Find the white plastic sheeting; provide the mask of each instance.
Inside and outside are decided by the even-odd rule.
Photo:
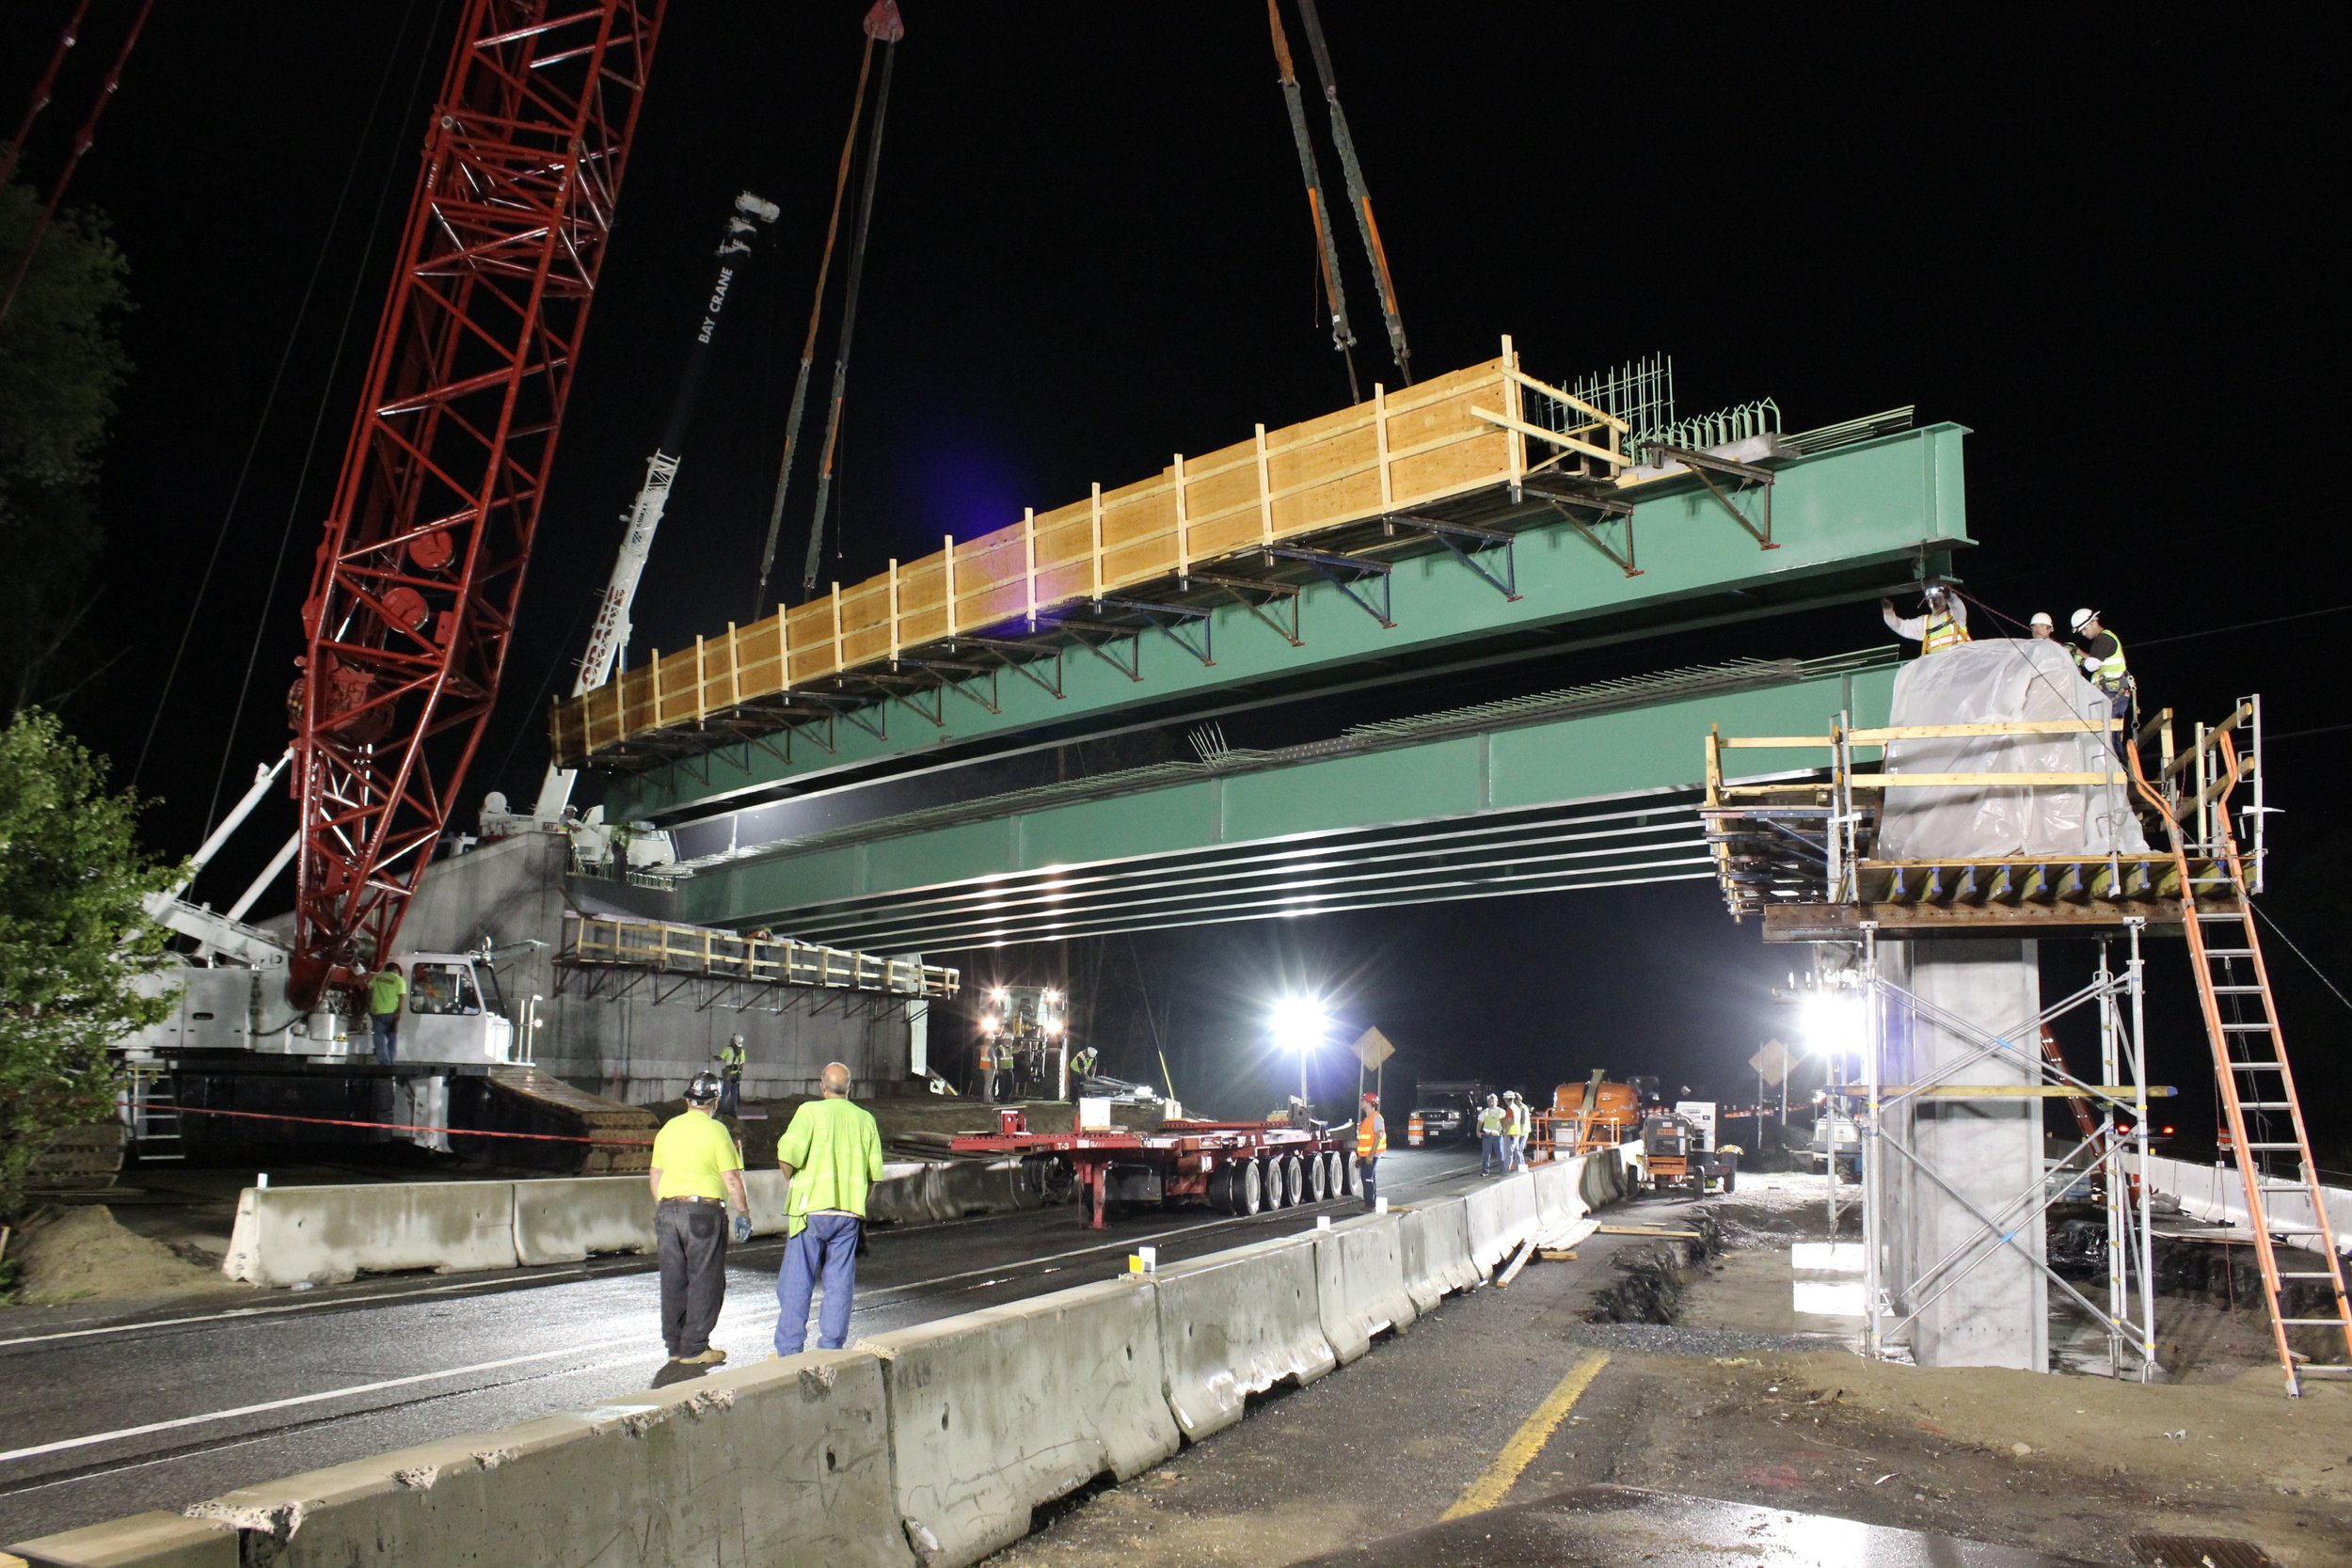
[[[1892,691],[1891,724],[1898,727],[2027,721],[2084,720],[2083,734],[1982,736],[1898,742],[1887,747],[1887,771],[1943,773],[2120,772],[2122,764],[2105,736],[2110,700],[2077,672],[2067,645],[2054,641],[1984,639],[1915,659],[1899,673]],[[2130,808],[2130,784],[2018,787],[1939,787],[1889,789],[1881,815],[1875,857],[1883,860],[1977,859],[2014,856],[2076,856],[2147,852],[2146,841]]]

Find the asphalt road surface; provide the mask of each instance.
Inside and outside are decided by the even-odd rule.
[[[0,1313],[0,1543],[26,1540],[150,1508],[175,1510],[232,1489],[421,1442],[613,1402],[645,1387],[664,1365],[658,1329],[658,1282],[644,1259],[612,1258],[580,1266],[485,1275],[386,1277],[329,1290],[193,1298],[123,1318]],[[1166,1262],[1312,1227],[1316,1213],[1346,1214],[1359,1204],[1354,1197],[1244,1219],[1190,1210],[1130,1214],[1093,1233],[1073,1207],[875,1233],[861,1267],[850,1340],[1114,1275],[1134,1245],[1153,1244]],[[780,1239],[730,1249],[728,1297],[713,1339],[739,1363],[771,1354]],[[1383,1160],[1381,1190],[1396,1201],[1449,1191],[1477,1181],[1474,1152],[1395,1150]]]

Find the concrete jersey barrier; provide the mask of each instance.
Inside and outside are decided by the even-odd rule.
[[[646,1177],[640,1175],[519,1180],[514,1183],[513,1239],[516,1263],[532,1266],[580,1261],[591,1256],[628,1253],[649,1254],[655,1251],[654,1208]]]
[[[531,1564],[537,1568],[680,1568],[729,1562],[820,1563],[836,1568],[912,1568],[889,1490],[892,1468],[882,1365],[869,1354],[834,1351],[764,1362],[586,1410],[412,1448],[228,1494],[189,1511],[178,1557],[147,1550],[135,1535],[163,1536],[153,1514],[18,1546],[40,1568],[94,1568],[100,1562],[151,1568],[212,1568],[267,1562],[273,1568],[348,1568],[359,1562],[411,1564]]]
[[[241,1196],[223,1271],[231,1279],[270,1286],[346,1282],[363,1273],[433,1269],[438,1272],[511,1268],[516,1265],[514,1182],[482,1181],[246,1189]]]
[[[896,1469],[895,1506],[908,1542],[924,1568],[962,1568],[1027,1535],[1033,1511],[1106,1474],[1124,1481],[1175,1454],[1181,1444],[1176,1422],[1163,1391],[1163,1357],[1156,1301],[1148,1282],[1124,1279],[1088,1285],[883,1336],[870,1343],[885,1360]]]
[[[1338,1361],[1321,1327],[1315,1253],[1311,1242],[1292,1238],[1227,1252],[1162,1270],[1154,1278],[1168,1402],[1184,1437],[1194,1442],[1242,1419],[1248,1396],[1289,1380],[1303,1385],[1330,1371]]]
[[[1540,1231],[1552,1231],[1583,1217],[1590,1211],[1580,1191],[1586,1158],[1581,1156],[1566,1160],[1557,1160],[1532,1167]]]
[[[1536,1230],[1538,1224],[1533,1177],[1523,1173],[1472,1191],[1465,1198],[1471,1258],[1483,1270],[1493,1271]]]
[[[1317,1278],[1318,1319],[1325,1337],[1340,1364],[1351,1363],[1365,1354],[1377,1333],[1408,1328],[1418,1316],[1416,1303],[1406,1289],[1403,1268],[1401,1215],[1381,1213],[1350,1220],[1312,1234]]]
[[[1466,1201],[1456,1197],[1414,1206],[1399,1214],[1401,1264],[1405,1287],[1421,1313],[1431,1311],[1447,1293],[1473,1289],[1486,1277],[1470,1252]]]

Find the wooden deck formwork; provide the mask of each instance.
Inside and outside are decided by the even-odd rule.
[[[1166,598],[1196,574],[1279,546],[1328,542],[1354,526],[1500,490],[1512,495],[1530,472],[1529,438],[1538,441],[1535,470],[1608,486],[1628,476],[1627,424],[1521,372],[1508,337],[1497,357],[1327,415],[1271,431],[1259,424],[1249,438],[1204,454],[1178,454],[1154,477],[1090,494],[972,540],[943,539],[942,550],[788,609],[650,658],[600,688],[556,703],[551,722],[554,755],[564,768],[628,763],[776,728],[832,710],[851,680],[878,681],[957,645],[1026,637],[1074,617]]]

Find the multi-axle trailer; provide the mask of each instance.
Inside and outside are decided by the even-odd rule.
[[[1352,1128],[1303,1128],[1265,1122],[1170,1121],[1152,1132],[1092,1132],[1037,1133],[1025,1131],[1019,1112],[1004,1112],[996,1133],[958,1135],[951,1143],[954,1150],[1055,1162],[1072,1173],[1089,1227],[1101,1228],[1110,1203],[1165,1206],[1203,1203],[1219,1212],[1242,1215],[1324,1200],[1354,1190],[1355,1175],[1348,1149]]]

